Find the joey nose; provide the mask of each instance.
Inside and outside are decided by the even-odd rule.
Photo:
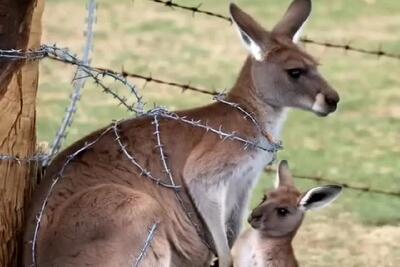
[[[248,219],[248,223],[254,228],[256,229],[259,228],[260,225],[262,220],[263,214],[262,209],[258,208],[257,208],[253,210]]]

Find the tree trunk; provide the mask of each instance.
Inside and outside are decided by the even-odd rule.
[[[35,154],[36,138],[36,112],[35,108],[38,79],[38,61],[12,61],[0,60],[0,154],[17,156],[21,158],[29,158]],[[0,266],[8,267],[17,266],[19,259],[24,221],[24,208],[29,200],[33,188],[36,183],[36,174],[30,164],[13,161],[0,161]],[[41,32],[41,18],[44,4],[44,0],[0,0],[0,49],[36,49],[40,46]]]

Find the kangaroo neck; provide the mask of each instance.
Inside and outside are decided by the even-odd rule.
[[[292,237],[274,238],[266,237],[261,234],[257,237],[259,238],[258,242],[258,246],[257,250],[262,253],[265,267],[279,267],[283,266],[288,267],[299,267],[296,259],[294,253],[291,243],[292,241]]]
[[[227,96],[228,101],[238,104],[248,112],[252,114],[261,126],[263,130],[271,134],[274,138],[279,139],[282,126],[287,114],[287,109],[285,108],[274,106],[264,102],[258,95],[253,81],[251,67],[252,69],[252,59],[248,56],[241,70],[235,85]]]

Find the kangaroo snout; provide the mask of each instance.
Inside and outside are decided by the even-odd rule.
[[[260,208],[255,208],[251,213],[248,218],[248,222],[251,226],[251,227],[255,229],[259,229],[261,225],[263,218],[264,213],[263,212],[262,208],[258,207]]]
[[[317,115],[322,116],[326,116],[336,111],[338,103],[340,100],[340,98],[336,91],[331,91],[333,92],[325,93],[318,93],[315,98],[315,100],[312,106],[312,109]]]

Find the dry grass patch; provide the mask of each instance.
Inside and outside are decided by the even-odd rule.
[[[400,260],[400,226],[385,226],[375,227],[362,225],[356,222],[351,214],[347,213],[334,218],[312,214],[306,220],[294,242],[294,246],[302,266],[315,267],[319,266],[330,267],[338,266],[355,267],[359,266],[368,267],[382,266],[389,267],[395,267],[399,266]]]

